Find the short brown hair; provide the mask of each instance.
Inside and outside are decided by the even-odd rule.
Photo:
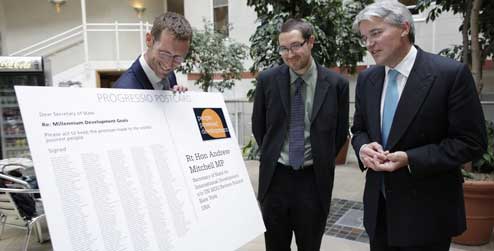
[[[190,42],[192,39],[192,29],[189,22],[185,18],[185,17],[177,13],[171,12],[166,12],[155,18],[152,29],[151,28],[151,33],[155,41],[159,41],[162,32],[165,31],[170,32],[174,35],[176,39],[181,40],[185,40]]]
[[[308,39],[312,34],[313,36],[313,29],[314,31],[312,24],[304,20],[296,18],[290,18],[282,24],[281,29],[281,33],[289,32],[293,30],[297,30],[301,32],[302,36],[304,39]]]

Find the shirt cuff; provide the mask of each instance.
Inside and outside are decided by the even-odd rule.
[[[363,162],[362,158],[361,157],[361,152],[363,148],[367,146],[367,144],[364,144],[360,147],[359,151],[359,155],[358,153],[360,161]]]

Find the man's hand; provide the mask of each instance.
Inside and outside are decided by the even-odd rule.
[[[388,153],[386,155],[386,159],[387,160],[382,163],[373,162],[375,163],[375,165],[372,169],[376,171],[380,171],[393,172],[403,167],[408,166],[408,157],[406,153],[407,152],[400,151],[396,151],[398,152]]]
[[[188,91],[188,88],[186,86],[178,85],[174,85],[172,89],[172,90],[174,93],[177,92],[181,93],[184,92]]]
[[[375,142],[371,142],[373,143],[367,144],[360,149],[359,154],[360,159],[364,165],[365,166],[372,169],[376,171],[375,169],[377,165],[382,164],[387,160],[386,156],[387,152],[384,152],[382,147],[379,143]]]

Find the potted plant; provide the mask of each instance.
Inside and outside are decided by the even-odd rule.
[[[494,226],[494,123],[490,121],[486,121],[486,125],[488,141],[488,146],[487,150],[480,159],[471,163],[465,165],[462,171],[465,178],[464,186],[464,193],[467,221],[467,230],[462,234],[452,239],[456,243],[466,245],[482,245],[489,242]]]

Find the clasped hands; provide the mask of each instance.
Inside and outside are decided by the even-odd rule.
[[[359,155],[361,160],[366,167],[371,169],[375,171],[381,171],[392,172],[400,168],[408,166],[408,155],[403,151],[398,151],[394,152],[384,151],[382,146],[376,142],[372,142],[361,147]]]

